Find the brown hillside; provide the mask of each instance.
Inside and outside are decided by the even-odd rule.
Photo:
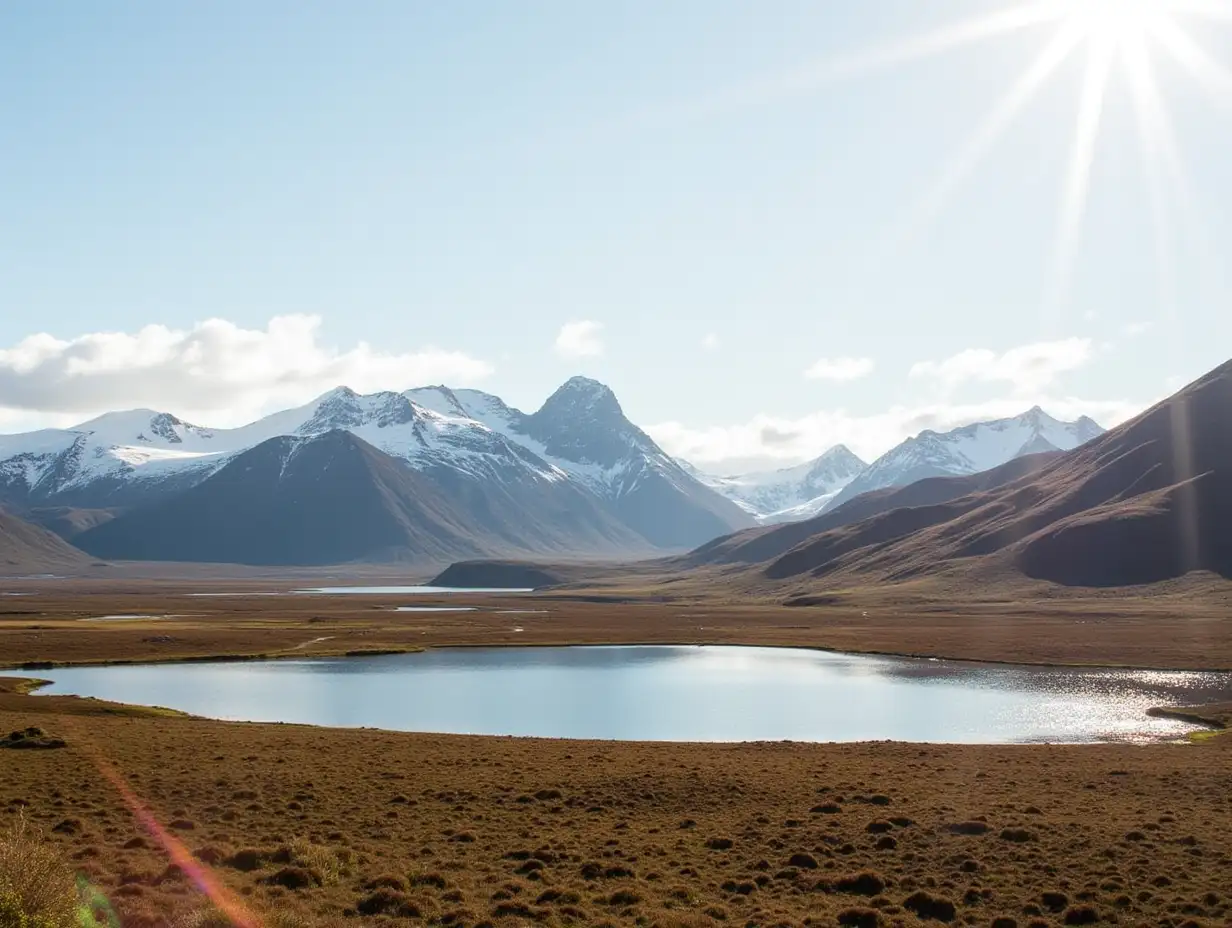
[[[1036,470],[988,484],[989,489],[943,498],[965,478],[935,481],[942,486],[904,488],[901,508],[887,507],[888,497],[852,500],[877,512],[842,525],[826,524],[848,507],[807,523],[733,536],[691,554],[695,564],[758,561],[757,571],[771,580],[839,575],[893,581],[949,570],[958,565],[1012,567],[1032,578],[1079,586],[1119,586],[1152,583],[1202,569],[1232,579],[1232,367],[1230,361],[1130,422],[1072,452],[1048,458]],[[920,505],[932,492],[945,501]]]
[[[0,574],[20,574],[63,570],[86,566],[90,561],[85,554],[68,544],[51,532],[23,520],[0,509]]]
[[[819,534],[897,510],[940,504],[1000,487],[1040,470],[1062,456],[1062,452],[1050,452],[1019,457],[993,469],[971,475],[927,478],[905,486],[880,489],[863,494],[835,509],[805,521],[747,530],[720,538],[692,552],[684,558],[686,565],[756,563],[784,555],[797,545]]]

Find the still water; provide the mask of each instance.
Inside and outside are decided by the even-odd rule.
[[[533,592],[533,588],[467,588],[436,586],[342,586],[338,587],[324,587],[294,590],[295,594],[356,595],[429,595],[452,594],[512,594]]]
[[[761,740],[842,741],[877,740],[984,743],[1149,740],[1178,737],[1193,726],[1147,716],[1147,708],[1232,698],[1229,674],[1025,667],[850,655],[798,649],[707,646],[588,646],[439,649],[413,654],[340,659],[65,668],[38,673],[55,683],[41,693],[86,695],[130,703],[164,706],[214,718],[435,732],[631,740],[732,741]]]

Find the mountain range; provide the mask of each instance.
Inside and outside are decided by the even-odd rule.
[[[978,423],[943,433],[927,430],[900,443],[868,465],[840,444],[813,461],[787,469],[724,477],[708,475],[686,464],[698,480],[737,503],[762,524],[791,522],[828,512],[863,494],[883,488],[905,486],[929,477],[970,475],[986,471],[1020,457],[1044,452],[1072,450],[1105,432],[1098,424],[1085,416],[1072,423],[1059,421],[1036,407],[1016,417]]]
[[[442,563],[458,560],[536,556],[626,558],[689,549],[752,526],[806,521],[837,511],[849,515],[902,501],[885,489],[918,486],[908,497],[953,498],[958,490],[927,491],[934,476],[993,474],[1007,462],[1073,448],[1103,432],[1091,419],[1061,423],[1037,408],[1014,418],[973,425],[945,433],[921,432],[867,465],[841,444],[811,462],[772,472],[715,478],[673,458],[627,418],[610,388],[577,376],[564,384],[533,414],[522,413],[489,393],[438,386],[362,395],[341,386],[306,404],[234,429],[204,429],[165,412],[143,410],[109,413],[76,427],[0,437],[0,503],[97,558],[309,565],[360,561]]]
[[[865,492],[808,521],[738,532],[711,542],[672,563],[684,575],[701,568],[722,568],[727,585],[761,589],[767,582],[802,591],[955,574],[971,583],[1011,573],[1067,586],[1114,587],[1157,583],[1202,570],[1232,580],[1232,363],[1228,362],[1138,417],[1067,452],[1053,451],[1018,456],[998,467],[972,475],[927,478],[904,487]]]
[[[625,417],[610,388],[578,376],[565,383],[534,414],[524,414],[487,393],[438,387],[365,395],[340,387],[310,403],[235,429],[203,429],[164,412],[141,410],[107,414],[77,427],[0,437],[0,501],[59,531],[88,553],[115,559],[212,560],[254,564],[331,563],[341,560],[414,560],[434,562],[465,556],[568,552],[578,556],[626,556],[688,547],[754,522],[745,511],[696,480]]]
[[[869,466],[843,445],[836,445],[814,460],[788,468],[730,476],[710,475],[687,463],[681,462],[699,481],[730,499],[763,524],[792,521],[804,519],[823,511],[839,492],[859,476]]]

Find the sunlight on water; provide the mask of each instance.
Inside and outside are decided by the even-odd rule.
[[[374,657],[219,664],[57,668],[42,674],[55,684],[42,692],[78,694],[133,703],[159,705],[217,718],[440,732],[634,740],[782,740],[823,741],[890,740],[967,743],[1145,741],[1180,737],[1195,727],[1181,721],[1147,716],[1148,708],[1232,698],[1232,674],[1047,668],[849,655],[798,649],[703,646],[560,647],[435,649],[420,653]]]

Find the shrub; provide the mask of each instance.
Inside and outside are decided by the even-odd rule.
[[[353,874],[354,862],[352,851],[346,848],[335,849],[330,847],[315,844],[304,838],[296,838],[276,851],[271,858],[274,863],[289,865],[309,871],[316,882],[323,886],[337,885],[342,879]]]
[[[301,867],[293,866],[285,866],[267,878],[263,882],[272,885],[281,886],[287,889],[296,890],[309,888],[317,882],[315,873]]]
[[[952,922],[956,915],[956,908],[950,900],[935,896],[923,891],[919,891],[908,897],[902,905],[913,912],[922,920],[932,919],[944,922]]]
[[[0,748],[33,750],[66,748],[66,742],[62,739],[48,734],[40,728],[31,727],[23,730],[14,731],[8,735],[0,738]]]
[[[837,892],[846,894],[870,896],[876,896],[884,890],[886,884],[884,878],[879,874],[868,871],[845,876],[837,880],[834,887]]]
[[[45,842],[22,818],[0,840],[0,928],[75,928],[78,920],[79,898],[73,873],[54,848]]]
[[[391,915],[400,917],[419,918],[420,910],[406,894],[387,888],[380,888],[359,900],[355,907],[359,914],[367,916],[380,915]]]
[[[852,907],[839,912],[837,918],[839,924],[843,926],[852,926],[852,928],[876,928],[879,924],[879,913],[873,909],[861,907]]]

